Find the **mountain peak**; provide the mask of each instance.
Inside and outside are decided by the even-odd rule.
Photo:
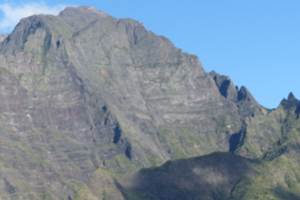
[[[12,33],[7,36],[3,42],[1,46],[1,51],[7,52],[8,51],[15,51],[23,49],[25,44],[28,40],[28,37],[33,34],[35,34],[37,30],[42,29],[44,29],[47,33],[50,29],[47,27],[46,18],[48,18],[43,15],[35,15],[28,17],[20,20],[20,21],[16,26]]]
[[[241,87],[238,92],[238,101],[245,101],[243,100],[251,101],[253,98],[249,91],[248,90],[245,86],[241,86]]]
[[[282,100],[280,104],[284,109],[289,110],[294,108],[300,105],[300,102],[295,96],[292,92],[290,92],[286,100],[286,98],[285,98]]]
[[[252,116],[256,113],[261,111],[261,106],[257,103],[255,99],[251,94],[246,87],[243,86],[240,88],[234,84],[232,80],[227,76],[219,74],[214,71],[213,71],[209,73],[209,74],[215,82],[217,87],[218,88],[221,95],[228,100],[232,102],[238,107],[239,111],[242,116]]]
[[[95,7],[81,6],[79,7],[67,7],[62,11],[60,12],[59,16],[68,15],[77,15],[84,14],[93,15],[97,15],[99,17],[106,17],[110,16],[106,13],[102,11],[97,10]]]
[[[288,100],[290,101],[294,101],[297,100],[297,99],[293,93],[294,92],[290,92],[288,96]]]

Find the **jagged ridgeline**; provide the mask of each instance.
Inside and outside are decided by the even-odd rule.
[[[291,93],[280,105],[277,109],[269,110],[258,104],[254,98],[245,87],[238,88],[228,77],[213,72],[207,73],[202,67],[196,56],[185,53],[176,47],[166,38],[155,34],[145,29],[141,23],[130,19],[117,19],[107,14],[88,7],[67,8],[57,16],[45,15],[32,16],[21,20],[10,35],[6,36],[0,44],[0,199],[51,200],[61,199],[74,200],[151,200],[185,199],[189,200],[208,199],[299,199],[300,188],[299,145],[300,123],[299,125],[300,103]]]

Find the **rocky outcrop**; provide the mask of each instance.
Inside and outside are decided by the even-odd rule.
[[[294,111],[296,115],[298,113],[299,105],[300,105],[300,101],[296,98],[292,92],[288,95],[287,99],[283,99],[280,104],[280,105],[284,110],[289,111]]]
[[[265,112],[265,108],[264,108],[259,104],[257,102],[253,96],[251,94],[246,87],[243,86],[239,88],[239,87],[234,85],[233,81],[228,77],[223,75],[221,75],[213,71],[208,74],[212,77],[216,84],[222,96],[228,100],[234,103],[238,108],[240,114],[242,118],[253,117],[262,113]]]

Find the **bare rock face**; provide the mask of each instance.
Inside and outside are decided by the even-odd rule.
[[[242,86],[240,89],[239,87],[234,85],[233,81],[228,77],[223,75],[221,75],[213,71],[208,74],[212,77],[216,84],[222,96],[226,98],[228,100],[234,103],[238,107],[239,113],[242,117],[242,118],[253,117],[262,113],[266,111],[265,110],[262,106],[257,103],[255,99],[251,94],[246,87]]]
[[[185,53],[178,49],[166,38],[155,34],[145,29],[141,23],[130,19],[116,19],[104,13],[88,7],[66,9],[57,16],[39,15],[22,19],[13,32],[0,43],[0,183],[0,199],[7,199],[113,199],[123,199],[124,197],[116,181],[122,175],[131,173],[145,167],[157,166],[171,159],[187,158],[204,155],[218,151],[232,151],[250,157],[265,153],[258,151],[252,152],[248,149],[257,140],[255,120],[266,116],[267,111],[258,104],[245,87],[237,89],[229,78],[215,73],[206,73],[195,56]],[[299,105],[295,112],[299,114]]]

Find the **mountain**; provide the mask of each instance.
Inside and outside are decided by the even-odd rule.
[[[299,125],[300,102],[291,94],[277,109],[269,110],[261,106],[245,87],[238,87],[227,77],[214,72],[208,73],[204,70],[197,57],[184,52],[176,47],[166,38],[148,31],[141,23],[131,19],[117,19],[105,13],[89,7],[69,8],[61,12],[58,16],[46,15],[36,15],[21,20],[12,32],[0,44],[0,79],[1,83],[0,98],[0,199],[65,199],[69,200],[82,199],[172,199],[176,198],[187,199],[257,199],[254,195],[258,195],[263,199],[285,199],[299,196]]]

